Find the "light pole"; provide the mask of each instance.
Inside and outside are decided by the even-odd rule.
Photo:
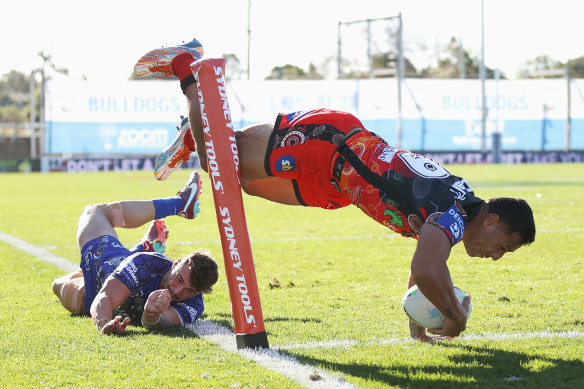
[[[487,115],[486,98],[485,81],[486,75],[484,47],[485,49],[484,38],[484,0],[481,0],[481,54],[479,72],[481,84],[481,115],[481,150],[484,154],[486,151],[486,133]]]
[[[343,75],[342,66],[342,48],[341,31],[342,25],[347,25],[359,23],[367,23],[367,54],[369,58],[370,76],[372,79],[373,75],[373,55],[371,51],[371,23],[378,21],[386,21],[394,19],[398,19],[397,43],[396,41],[397,51],[396,77],[398,85],[397,91],[398,97],[398,104],[396,126],[396,147],[401,147],[402,133],[402,83],[404,75],[404,68],[403,45],[402,37],[403,33],[403,26],[401,12],[398,15],[389,17],[381,18],[358,20],[346,22],[339,21],[337,30],[338,38],[337,63],[338,79],[342,79]]]

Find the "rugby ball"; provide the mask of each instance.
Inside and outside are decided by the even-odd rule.
[[[410,318],[414,322],[422,327],[430,329],[438,329],[442,328],[446,317],[422,294],[417,285],[413,285],[405,294],[402,301],[402,305],[406,313]],[[461,304],[467,294],[455,286],[454,289],[456,296]],[[469,304],[469,310],[467,314],[467,319],[470,315],[473,307]]]

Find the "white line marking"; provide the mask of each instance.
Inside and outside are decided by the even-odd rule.
[[[251,350],[247,349],[237,350],[234,333],[227,328],[215,322],[204,320],[200,320],[186,327],[199,336],[214,343],[226,351],[236,353],[268,369],[275,371],[307,388],[356,388],[356,386],[347,382],[343,377],[331,374],[308,364],[303,364],[291,356],[282,354],[279,350],[309,349],[314,348],[339,348],[363,345],[384,345],[399,344],[414,341],[408,338],[395,338],[371,340],[366,342],[353,340],[336,340],[298,344],[294,344],[272,347],[268,350]],[[456,339],[461,341],[492,340],[492,341],[541,338],[584,338],[584,331],[557,332],[542,331],[538,332],[526,332],[510,334],[465,334]],[[38,247],[0,231],[0,239],[9,244],[38,258],[67,271],[73,271],[79,267],[69,261],[54,254],[43,248]]]
[[[355,388],[357,387],[345,381],[344,377],[336,376],[310,365],[301,363],[293,357],[280,353],[276,349],[262,350],[237,349],[235,336],[231,330],[217,323],[205,320],[200,320],[187,327],[197,335],[214,343],[226,351],[236,353],[270,370],[275,371],[305,387],[318,389],[325,388]],[[0,239],[9,244],[65,271],[72,271],[79,269],[77,265],[44,249],[0,231]]]
[[[501,333],[497,334],[465,334],[455,339],[462,341],[469,342],[479,340],[485,340],[498,341],[507,340],[530,339],[557,338],[566,338],[571,339],[580,338],[584,338],[584,331],[553,332],[549,331],[541,331],[537,332],[528,332],[508,334]],[[346,340],[336,340],[285,345],[274,347],[274,349],[285,350],[301,349],[322,348],[343,348],[362,345],[387,345],[414,342],[409,338],[391,338],[387,339],[379,339],[368,341]]]
[[[0,240],[1,240],[31,255],[35,256],[44,261],[54,265],[61,269],[71,272],[77,270],[79,266],[64,258],[58,256],[43,248],[39,247],[0,231]]]
[[[321,369],[317,369],[313,366],[299,362],[294,357],[280,353],[277,349],[256,349],[258,350],[247,349],[237,350],[236,345],[235,336],[231,330],[215,322],[204,320],[200,320],[186,327],[198,335],[216,344],[224,350],[230,352],[238,353],[242,356],[268,369],[278,372],[283,375],[299,384],[309,388],[355,388],[357,387],[345,381],[343,377],[334,375],[326,372]]]

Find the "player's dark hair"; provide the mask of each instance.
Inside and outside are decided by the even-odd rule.
[[[208,293],[212,292],[212,286],[218,281],[218,268],[214,259],[205,251],[196,251],[187,256],[186,258],[191,269],[190,276],[190,280],[191,284],[196,290],[204,293]]]
[[[509,229],[510,234],[517,232],[521,237],[521,244],[524,245],[533,243],[535,239],[536,229],[532,210],[528,203],[524,200],[519,198],[505,197],[500,197],[488,200],[488,214],[497,214]]]

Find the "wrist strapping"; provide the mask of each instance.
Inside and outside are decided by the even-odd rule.
[[[183,91],[183,95],[185,93],[185,89],[196,82],[194,75],[191,73],[185,78],[180,81],[180,85],[181,89]]]
[[[151,326],[157,325],[160,321],[161,319],[161,315],[162,314],[158,313],[158,317],[156,321],[155,322],[151,322],[145,319],[146,316],[155,315],[157,314],[152,314],[145,311],[144,312],[141,319],[143,326],[145,323]]]

